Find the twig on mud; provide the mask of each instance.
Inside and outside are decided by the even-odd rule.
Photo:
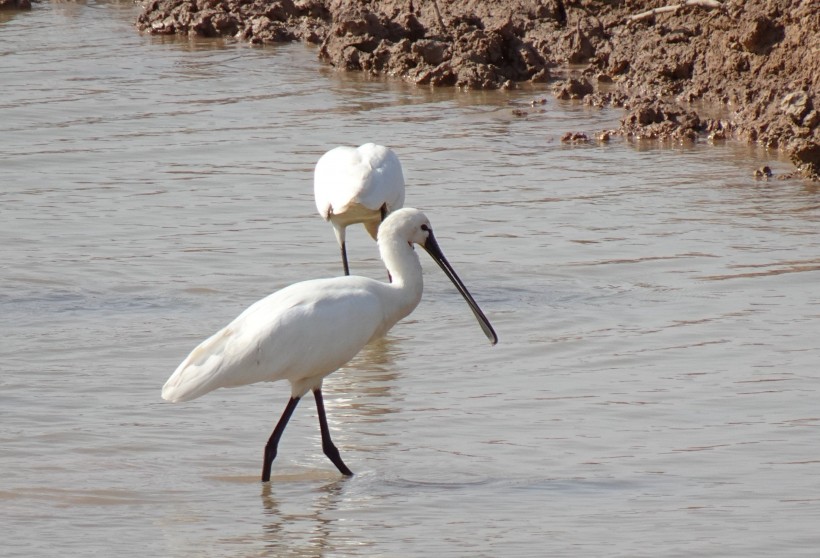
[[[433,5],[434,9],[437,19],[438,23],[440,26],[443,33],[447,33],[447,29],[444,23],[438,4],[437,0],[432,0]]]
[[[713,9],[720,8],[723,4],[717,0],[687,0],[684,2],[653,9],[627,17],[629,21],[637,21],[650,18],[657,14],[676,11],[685,6],[695,6],[707,9]]]

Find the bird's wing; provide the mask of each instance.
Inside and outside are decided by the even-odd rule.
[[[162,390],[163,399],[176,402],[194,399],[220,387],[234,387],[263,381],[290,380],[295,390],[304,383],[309,388],[326,375],[348,362],[383,326],[381,305],[374,293],[358,284],[363,277],[308,281],[290,286],[255,303],[229,324],[196,347],[169,378]]]
[[[341,206],[346,204],[347,200],[342,199],[350,189],[350,184],[357,185],[361,179],[361,169],[357,168],[360,158],[355,148],[344,146],[340,146],[329,151],[322,156],[317,163],[314,173],[314,187],[315,203],[320,214],[325,220],[329,219],[331,214],[341,212]]]
[[[358,202],[370,209],[377,210],[386,205],[389,212],[402,207],[404,202],[405,184],[402,166],[394,151],[386,147],[370,143],[362,145],[358,149],[361,159],[361,165],[367,170],[363,177],[363,183],[356,197]]]
[[[327,220],[331,214],[341,214],[352,205],[357,204],[376,212],[386,204],[389,211],[402,207],[404,200],[404,178],[400,162],[394,152],[388,148],[370,143],[357,148],[338,147],[325,153],[317,163],[314,175],[314,190],[316,206],[320,214]]]

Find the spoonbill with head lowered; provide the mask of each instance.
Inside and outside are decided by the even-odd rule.
[[[385,334],[394,324],[412,312],[420,301],[423,288],[422,269],[413,244],[422,246],[451,280],[467,302],[488,339],[495,345],[497,337],[490,323],[446,259],[438,245],[427,217],[417,209],[405,208],[392,213],[380,226],[378,241],[381,257],[392,277],[391,284],[359,276],[346,276],[300,282],[282,289],[255,303],[225,327],[196,347],[166,382],[162,390],[162,398],[174,402],[192,400],[220,387],[233,387],[264,381],[288,380],[291,385],[291,396],[265,447],[262,480],[268,482],[280,438],[300,399],[309,391],[313,392],[318,412],[323,451],[343,475],[352,475],[330,437],[321,390],[324,377],[346,364],[370,341]]]
[[[370,236],[376,240],[379,225],[389,213],[403,206],[405,196],[403,171],[398,158],[392,150],[384,146],[368,143],[357,148],[342,146],[334,148],[323,155],[317,163],[314,175],[314,190],[316,206],[321,216],[332,224],[341,250],[342,260],[345,275],[350,275],[345,241],[345,227],[357,223],[363,223]]]

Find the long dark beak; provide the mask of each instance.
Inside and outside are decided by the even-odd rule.
[[[470,307],[483,331],[493,346],[498,342],[498,338],[491,324],[445,257],[438,244],[431,229],[429,235],[423,247],[449,278],[461,294]]]

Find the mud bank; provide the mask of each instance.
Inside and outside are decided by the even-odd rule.
[[[619,130],[608,132],[637,140],[662,141],[739,140],[786,151],[797,168],[793,174],[820,180],[820,0],[663,0],[657,1],[575,0],[147,0],[136,24],[143,33],[229,36],[256,44],[299,40],[319,45],[320,58],[339,69],[396,76],[420,85],[483,89],[515,87],[522,82],[551,83],[556,97],[577,99],[590,105],[623,107],[625,113]],[[559,79],[571,64],[575,78]]]
[[[31,4],[30,0],[0,0],[0,10],[31,10]]]

